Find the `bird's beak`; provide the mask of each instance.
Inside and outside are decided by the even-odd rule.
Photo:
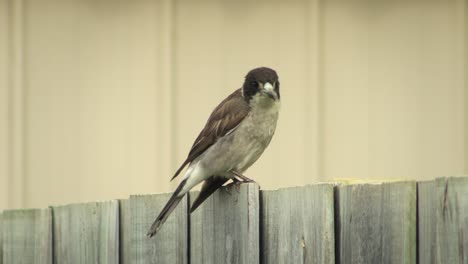
[[[276,93],[272,84],[268,82],[266,82],[263,86],[263,90],[266,95],[271,98],[271,99],[276,100]]]

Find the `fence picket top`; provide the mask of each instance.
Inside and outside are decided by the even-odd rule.
[[[262,263],[335,263],[334,213],[333,200],[334,184],[319,184],[300,187],[292,187],[275,190],[261,191],[261,239],[262,243],[261,254]]]
[[[418,192],[419,196],[418,203],[418,207],[419,253],[420,263],[468,263],[468,177],[446,177],[418,183]]]
[[[337,248],[336,257],[338,262],[355,263],[416,263],[416,182],[410,181],[408,182],[397,182],[377,184],[363,184],[341,185],[336,187],[335,201],[336,205],[336,230]]]
[[[52,207],[54,220],[53,228],[54,236],[54,263],[119,263],[119,205],[117,200],[111,200],[112,201],[93,202],[78,204],[74,204]]]
[[[146,236],[148,230],[155,219],[171,196],[171,192],[162,194],[144,195],[134,195],[130,196],[129,203],[130,208],[126,212],[130,214],[128,223],[131,227],[131,234],[130,257],[133,263],[174,263],[183,264],[188,263],[188,209],[187,207],[188,199],[186,195],[183,199],[172,213],[156,235],[152,239]]]
[[[259,243],[259,187],[256,183],[240,184],[240,190],[237,186],[222,187],[209,198],[196,210],[190,215],[190,249],[191,263],[209,264],[228,263],[237,263],[241,264],[250,263],[254,264],[259,263],[259,252],[260,248]],[[199,192],[195,191],[190,193],[190,200],[194,200]]]
[[[2,229],[0,237],[2,241],[0,244],[2,248],[0,255],[2,255],[3,263],[52,263],[52,217],[50,208],[44,209],[33,209],[7,210],[3,211],[1,218],[1,225]]]

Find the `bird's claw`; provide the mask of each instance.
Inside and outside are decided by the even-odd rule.
[[[233,174],[236,175],[234,176],[239,178],[243,181],[241,182],[248,183],[256,183],[255,181],[238,172],[234,171]]]

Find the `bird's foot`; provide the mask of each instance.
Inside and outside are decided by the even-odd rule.
[[[233,172],[234,175],[242,180],[242,182],[246,183],[255,182],[255,181],[245,176],[238,172],[234,171]]]

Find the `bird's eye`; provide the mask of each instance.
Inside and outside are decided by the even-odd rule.
[[[253,87],[257,87],[258,85],[259,84],[255,81],[251,82],[251,84]]]

